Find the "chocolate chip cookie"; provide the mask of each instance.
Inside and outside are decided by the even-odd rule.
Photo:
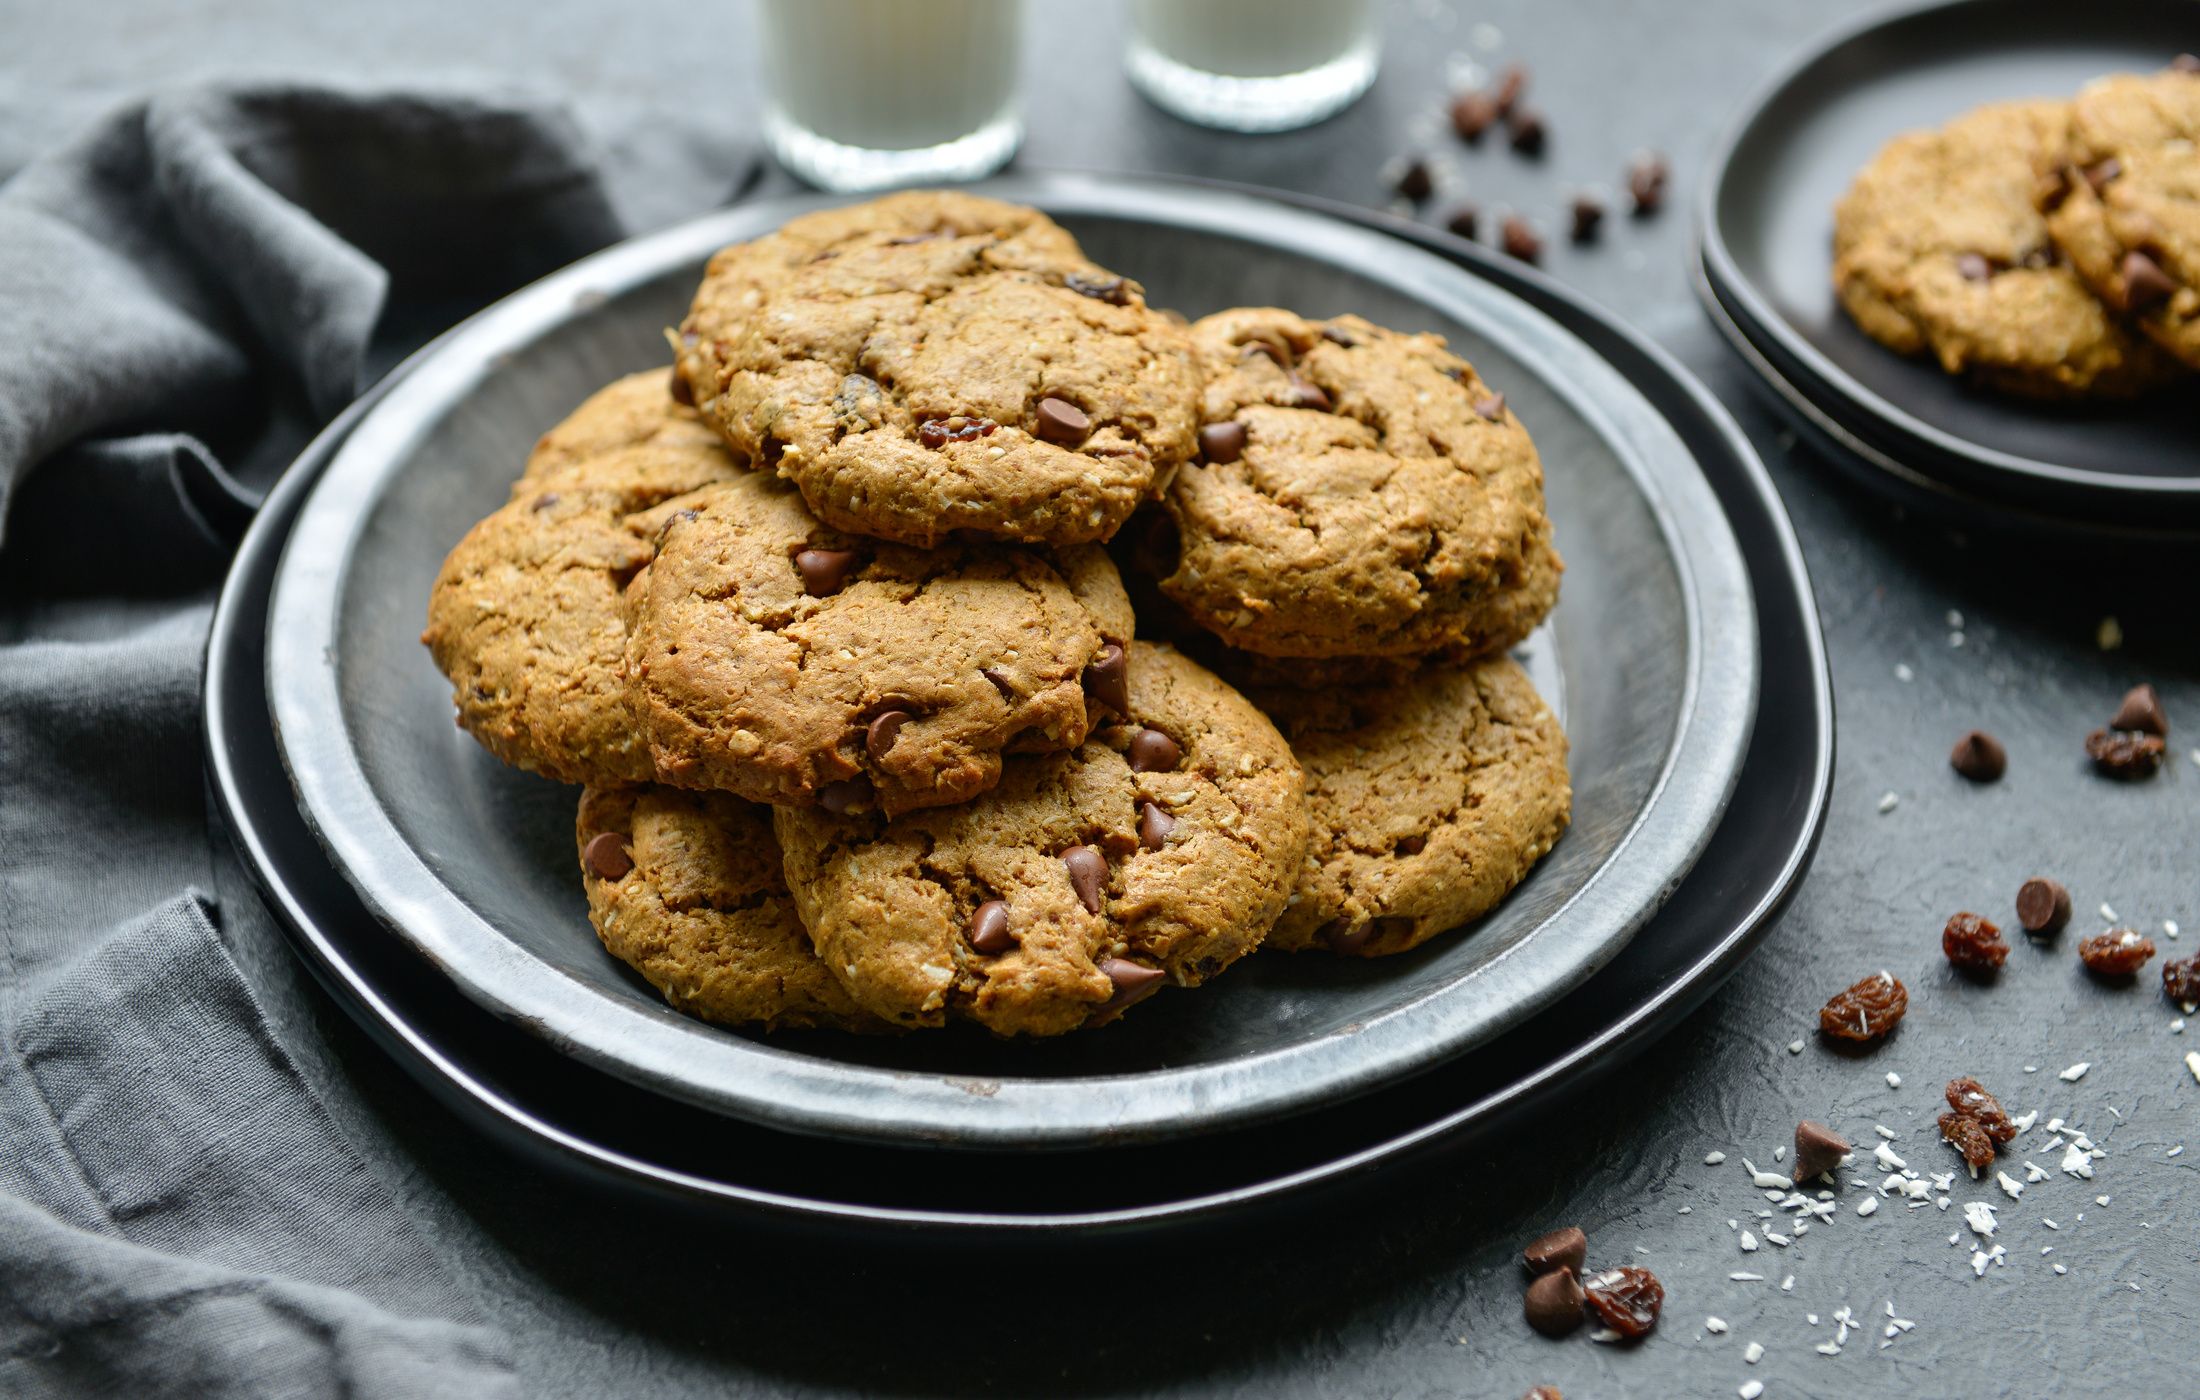
[[[1169,648],[1141,642],[1132,646],[1119,697],[1126,720],[1106,724],[1072,752],[1011,758],[995,791],[964,806],[911,813],[895,820],[782,807],[774,813],[789,885],[816,948],[861,1005],[897,1025],[916,1026],[966,1018],[1001,1034],[1051,1035],[1105,1023],[1165,983],[1198,986],[1257,945],[1280,911],[1306,851],[1306,818],[1301,770],[1275,727],[1234,690]]]
[[[928,547],[958,535],[1060,545],[1105,540],[1191,452],[1197,382],[1184,329],[1146,306],[1141,287],[1086,260],[1070,235],[1034,210],[962,194],[917,191],[798,218],[771,234],[714,256],[682,330],[679,370],[693,397],[739,452],[796,483],[820,519],[840,529]]]
[[[579,804],[577,837],[591,920],[606,948],[656,987],[675,1009],[720,1023],[770,1031],[822,1027],[869,1032],[892,1029],[857,1006],[816,955],[788,894],[768,812],[725,794],[640,786],[588,789]]]
[[[1103,704],[1135,625],[1120,579],[1099,545],[1047,551],[995,544],[956,545],[929,551],[848,534],[820,524],[791,483],[765,473],[748,473],[662,515],[655,557],[629,587],[628,669],[639,692],[644,727],[659,780],[678,786],[723,789],[754,801],[886,812],[963,802],[994,786],[1004,753],[1076,749]]]
[[[2065,165],[2042,188],[2047,227],[2077,272],[2104,302],[2128,316],[2151,340],[2187,366],[2200,367],[2200,71],[2180,66],[2152,76],[2118,75],[2090,84],[2071,104]]]
[[[1868,335],[1902,354],[1932,353],[1944,370],[2013,394],[2045,399],[2128,397],[2165,381],[2175,367],[2097,301],[2084,278],[2062,257],[2035,202],[2040,171],[2057,159],[2069,122],[2070,106],[2049,100],[1986,105],[1936,130],[1907,133],[1890,142],[1859,175],[1836,209],[1834,281],[1845,308]]]
[[[1355,957],[1401,953],[1487,912],[1521,881],[1564,832],[1571,812],[1566,739],[1556,719],[1514,661],[1497,656],[1464,666],[1431,666],[1405,685],[1342,687],[1326,691],[1260,688],[1249,693],[1285,733],[1306,775],[1311,837],[1300,878],[1266,946],[1287,950],[1321,948]]]
[[[1165,500],[1177,531],[1176,558],[1160,587],[1198,622],[1233,647],[1277,657],[1412,656],[1448,650],[1476,654],[1506,648],[1527,635],[1555,602],[1561,568],[1543,506],[1541,466],[1534,445],[1505,400],[1435,336],[1395,334],[1351,315],[1317,323],[1278,309],[1239,309],[1208,317],[1191,328],[1207,381],[1201,405],[1200,460],[1180,471]]]
[[[719,482],[747,475],[695,413],[672,402],[661,370],[626,378],[599,392],[538,442],[507,504],[473,527],[448,556],[433,589],[423,641],[452,685],[459,724],[502,760],[564,782],[646,781],[654,772],[626,686],[623,588],[651,556],[650,540],[626,527],[629,517]]]

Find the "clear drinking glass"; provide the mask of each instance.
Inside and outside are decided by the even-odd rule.
[[[912,183],[974,179],[1005,165],[1023,139],[1017,85],[1022,2],[1014,0],[760,0],[761,58],[767,97],[764,132],[779,163],[810,184],[837,191],[871,190]]]
[[[1376,77],[1380,52],[1372,0],[1134,0],[1126,66],[1132,81],[1151,102],[1180,117],[1202,125],[1248,132],[1280,131],[1310,124],[1338,112],[1366,91]]]

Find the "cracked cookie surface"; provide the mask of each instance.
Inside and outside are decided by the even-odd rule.
[[[857,1006],[816,955],[788,894],[768,810],[722,793],[696,793],[654,786],[589,788],[581,798],[575,831],[591,920],[606,949],[654,985],[674,1009],[722,1024],[772,1030],[819,1028],[877,1032],[892,1029]]]
[[[459,723],[492,753],[513,765],[571,783],[644,781],[654,774],[626,679],[624,586],[650,558],[649,542],[624,526],[629,517],[710,485],[747,475],[695,413],[674,403],[661,370],[624,378],[594,395],[538,442],[506,504],[474,526],[448,556],[433,587],[423,641],[452,686]]]
[[[1447,651],[1476,654],[1512,646],[1533,629],[1556,600],[1560,565],[1543,507],[1541,464],[1527,433],[1498,393],[1432,335],[1398,335],[1350,315],[1317,324],[1280,309],[1226,311],[1194,323],[1192,332],[1206,377],[1201,413],[1202,460],[1180,471],[1165,501],[1176,528],[1176,561],[1159,586],[1195,620],[1235,648],[1279,657],[1410,656]]]
[[[2040,173],[2056,160],[2070,119],[2069,103],[2030,100],[1984,106],[1934,130],[1905,133],[1887,144],[1860,173],[1836,207],[1834,282],[1846,310],[1865,333],[1901,354],[1931,354],[1945,370],[2014,394],[2045,399],[2128,397],[2171,378],[2174,366],[2098,301],[2080,274],[2060,254],[2035,203]]]
[[[1091,726],[1085,677],[1132,636],[1133,616],[1113,564],[1097,545],[1051,551],[979,543],[928,551],[845,534],[820,524],[791,483],[751,472],[638,524],[661,524],[654,561],[629,586],[628,662],[659,780],[682,787],[723,789],[755,801],[901,811],[966,801],[994,785],[1005,753],[1075,748]]]
[[[968,1019],[1001,1034],[1052,1035],[1106,1022],[1165,983],[1198,986],[1257,945],[1281,910],[1306,848],[1306,817],[1300,768],[1275,727],[1238,693],[1169,648],[1138,642],[1129,649],[1126,722],[1106,724],[1075,751],[1011,759],[996,790],[964,806],[911,813],[894,820],[783,808],[773,814],[790,887],[818,952],[863,1006],[897,1025],[914,1026]]]
[[[1198,383],[1184,329],[1146,306],[1141,287],[1088,261],[1068,233],[1034,210],[958,193],[912,192],[795,219],[776,232],[713,257],[682,330],[679,370],[695,400],[741,453],[795,482],[820,518],[839,528],[927,547],[958,534],[1057,545],[1105,540],[1190,454]]]
[[[1465,666],[1431,666],[1405,685],[1345,687],[1320,692],[1261,688],[1248,693],[1283,730],[1306,774],[1311,840],[1289,905],[1265,945],[1288,951],[1319,948],[1357,957],[1403,952],[1486,913],[1517,885],[1557,841],[1569,821],[1571,797],[1565,734],[1520,667],[1508,657],[1494,657]]]
[[[2200,69],[2175,68],[2152,76],[2120,75],[2100,80],[2081,91],[2070,106],[2066,166],[2042,189],[2049,229],[2075,269],[2102,301],[2125,312],[2146,335],[2188,367],[2200,367]]]

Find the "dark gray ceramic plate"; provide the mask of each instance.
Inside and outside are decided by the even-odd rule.
[[[1880,15],[1835,33],[1768,83],[1751,102],[1709,169],[1700,216],[1701,257],[1708,283],[1749,338],[1770,343],[1792,368],[1791,385],[1837,417],[1866,424],[1904,466],[1995,502],[2051,513],[2150,526],[2200,525],[2200,394],[2185,385],[2136,404],[2061,410],[1967,387],[1926,360],[1899,357],[1862,334],[1839,307],[1831,283],[1831,210],[1856,173],[1889,138],[1905,130],[1938,124],[1982,102],[2070,93],[2108,71],[2153,71],[2183,49],[2200,46],[2200,29],[2191,0],[1953,0]]]
[[[447,337],[362,418],[304,507],[280,565],[269,613],[267,680],[278,741],[308,822],[371,910],[478,1002],[600,1069],[696,1104],[775,1127],[879,1142],[1071,1147],[1214,1130],[1334,1103],[1425,1070],[1514,1026],[1607,963],[1678,883],[1704,845],[1732,788],[1754,715],[1759,659],[1748,577],[1733,534],[1685,444],[1653,406],[1600,356],[1527,304],[1444,260],[1366,230],[1245,196],[1122,179],[1059,176],[1000,182],[993,191],[1043,207],[1070,226],[1096,258],[1140,277],[1155,300],[1195,315],[1235,303],[1284,302],[1317,316],[1354,309],[1386,324],[1443,332],[1506,392],[1542,445],[1560,543],[1571,564],[1558,617],[1530,646],[1531,668],[1561,707],[1574,746],[1575,828],[1523,887],[1470,934],[1374,964],[1260,957],[1200,992],[1159,998],[1107,1033],[1030,1045],[955,1033],[881,1041],[818,1036],[760,1042],[679,1017],[598,948],[584,916],[570,842],[572,791],[502,768],[451,726],[446,689],[415,641],[438,561],[471,521],[497,504],[531,440],[603,381],[662,360],[661,328],[677,319],[706,255],[821,201],[760,203],[606,251],[506,300]]]

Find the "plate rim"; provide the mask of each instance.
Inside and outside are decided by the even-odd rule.
[[[1807,372],[1871,419],[1933,451],[1987,473],[2004,473],[2080,500],[2090,494],[2111,494],[2122,509],[2149,503],[2187,508],[2200,503],[2200,474],[2182,478],[2103,472],[2021,455],[1971,441],[1924,421],[1865,386],[1829,359],[1774,308],[1760,288],[1743,273],[1725,239],[1718,213],[1737,149],[1780,94],[1817,63],[1875,31],[1914,21],[1938,12],[1988,7],[1995,0],[1923,0],[1872,11],[1832,27],[1807,44],[1749,92],[1719,135],[1696,199],[1695,231],[1698,259],[1718,285],[1733,293],[1728,315],[1757,325]]]
[[[1318,1106],[1431,1066],[1521,1021],[1601,967],[1664,899],[1706,844],[1738,775],[1755,709],[1758,658],[1753,596],[1738,543],[1708,482],[1693,468],[1655,479],[1633,453],[1622,461],[1657,520],[1689,617],[1685,696],[1663,765],[1619,846],[1540,928],[1592,901],[1627,907],[1604,917],[1599,941],[1558,976],[1508,1006],[1459,1009],[1455,982],[1363,1023],[1339,1055],[1340,1032],[1213,1065],[1061,1079],[988,1078],[974,1100],[970,1078],[825,1061],[731,1036],[707,1038],[587,989],[517,945],[438,881],[380,809],[344,726],[331,642],[361,509],[420,430],[490,370],[497,352],[553,330],[583,297],[617,293],[705,255],[738,230],[844,200],[802,197],[746,204],[597,252],[485,309],[415,356],[392,393],[359,419],[305,499],[278,564],[269,606],[268,688],[277,741],[309,826],[370,911],[444,970],[469,997],[592,1065],[656,1091],[782,1130],[887,1142],[945,1142],[964,1147],[1070,1147],[1218,1129]],[[1244,213],[1282,214],[1305,235],[1333,224],[1329,237],[1417,260],[1470,293],[1463,304],[1391,272],[1387,280],[1427,304],[1500,333],[1526,326],[1542,343],[1505,348],[1543,376],[1610,442],[1642,451],[1641,435],[1671,439],[1666,450],[1689,455],[1668,421],[1583,341],[1521,298],[1423,249],[1387,249],[1382,233],[1249,192],[1142,179],[1059,173],[989,182],[979,189],[1065,212],[1148,218],[1245,235]],[[1544,359],[1562,351],[1624,390],[1625,411],[1577,392]],[[1498,967],[1535,941],[1532,936],[1485,966]]]

